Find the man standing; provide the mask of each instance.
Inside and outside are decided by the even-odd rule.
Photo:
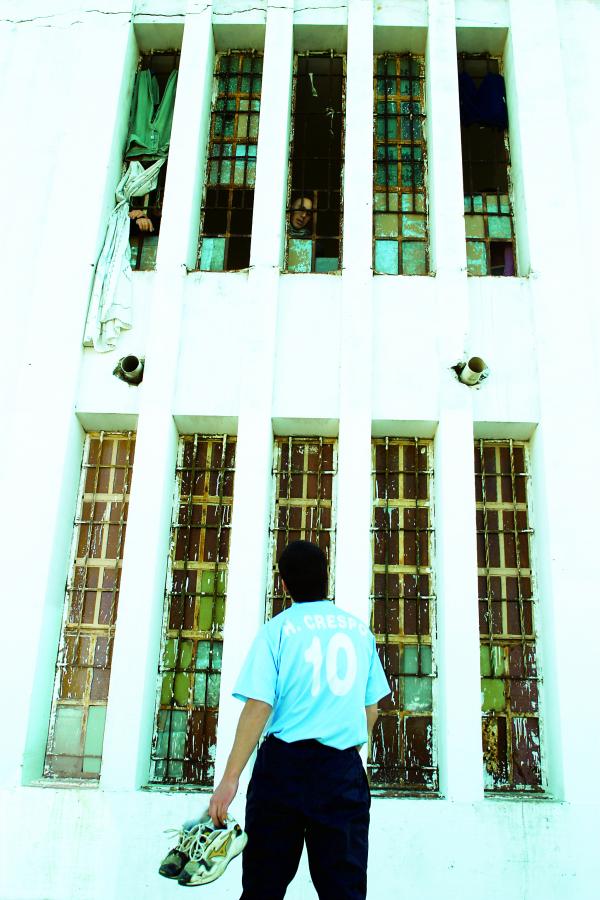
[[[374,637],[365,624],[325,599],[327,592],[327,565],[325,555],[315,544],[296,540],[283,551],[279,561],[279,573],[294,602],[290,607],[260,628],[235,686],[234,695],[245,702],[223,778],[211,798],[209,812],[215,825],[221,825],[238,788],[239,778],[266,725],[266,738],[259,749],[248,790],[245,828],[249,839],[243,855],[243,900],[281,900],[296,872],[305,841],[311,876],[320,900],[363,900],[366,896],[370,792],[358,748],[366,742],[377,717],[377,701],[390,692],[376,649]]]

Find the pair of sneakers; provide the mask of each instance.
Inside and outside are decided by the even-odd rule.
[[[178,840],[176,845],[161,862],[159,873],[165,877],[177,879],[179,886],[197,886],[212,882],[221,876],[231,860],[242,852],[247,842],[247,836],[233,817],[228,816],[224,828],[216,828],[206,810],[199,820],[184,824],[181,830],[177,832]]]

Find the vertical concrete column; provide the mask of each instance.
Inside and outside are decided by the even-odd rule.
[[[590,625],[597,617],[595,561],[597,554],[597,528],[594,515],[600,501],[600,487],[588,468],[565,458],[565,446],[572,447],[584,421],[586,445],[597,446],[599,434],[593,315],[597,291],[587,274],[578,233],[580,219],[575,193],[557,186],[556,172],[573,170],[574,158],[565,92],[560,30],[556,4],[534,0],[524,8],[517,2],[510,0],[510,39],[518,106],[518,126],[523,170],[523,187],[528,216],[541,417],[533,445],[534,496],[538,498],[534,512],[535,541],[539,591],[539,646],[543,676],[542,697],[545,736],[542,754],[551,793],[572,802],[595,802],[600,795],[600,786],[589,776],[591,755],[600,740],[600,723],[589,711],[595,707],[595,631]],[[577,379],[565,378],[560,361],[567,347],[577,348],[578,370]],[[545,72],[543,86],[531,73]],[[535,22],[535,41],[531,41],[531,23]]]
[[[469,802],[481,799],[483,795],[478,607],[477,600],[477,567],[473,449],[473,433],[470,396],[466,386],[451,383],[446,390],[434,445],[434,487],[436,546],[437,640],[436,644],[438,743],[441,792],[450,800]]]
[[[273,438],[271,418],[276,345],[277,307],[287,182],[287,158],[293,58],[293,2],[268,5],[259,131],[250,272],[248,278],[248,302],[247,339],[240,398],[227,605],[225,623],[216,768],[216,781],[220,778],[232,745],[236,725],[242,706],[230,695],[240,667],[259,626],[264,622],[271,495],[271,473]]]
[[[468,303],[466,279],[466,258],[460,122],[457,72],[457,58],[455,8],[455,0],[429,0],[428,9],[429,14],[426,56],[426,125],[428,168],[428,188],[431,267],[436,274],[436,289],[438,300],[438,338],[443,365],[451,365],[463,353],[468,327]]]
[[[370,521],[371,517],[371,402],[372,376],[372,176],[373,92],[373,23],[372,4],[367,0],[350,0],[348,8],[348,33],[344,188],[344,232],[342,288],[340,375],[340,404],[337,538],[336,557],[336,602],[366,621],[370,620],[369,598],[371,579]]]
[[[202,126],[206,122],[212,79],[213,40],[210,5],[186,18],[170,147],[164,209],[148,336],[144,380],[140,392],[140,407],[127,534],[113,659],[101,778],[104,789],[134,789],[147,780],[154,718],[158,664],[178,436],[172,413],[182,327],[186,268],[197,237],[199,176],[197,167],[206,139]]]
[[[89,174],[106,172],[131,38],[130,17],[125,2],[122,14],[106,17],[100,36],[97,20],[85,19],[77,29],[47,29],[43,44],[52,48],[40,58],[31,80],[33,90],[49,77],[73,95],[73,108],[81,109],[81,115],[63,121],[57,143],[61,146],[47,178],[45,200],[53,225],[39,231],[35,272],[29,281],[16,276],[11,300],[20,304],[22,297],[14,290],[28,284],[29,321],[24,323],[19,365],[13,387],[2,471],[5,522],[9,526],[2,546],[5,571],[16,573],[18,588],[7,593],[0,633],[0,661],[3,683],[10,684],[19,673],[19,703],[7,692],[3,698],[2,714],[11,724],[11,741],[3,748],[1,778],[7,785],[41,776],[43,769],[57,650],[64,605],[66,580],[84,436],[74,415],[81,358],[81,340],[106,182]],[[102,71],[86,64],[97,49],[99,37],[104,41],[105,65]],[[27,661],[24,665],[23,643],[15,636],[24,630],[16,614],[17,605],[27,621]],[[87,184],[85,202],[74,185]],[[23,230],[18,257],[23,258]],[[51,58],[51,74],[46,69]]]

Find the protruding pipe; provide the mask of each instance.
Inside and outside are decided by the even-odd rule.
[[[475,356],[470,358],[465,364],[459,374],[459,380],[466,385],[471,386],[478,384],[488,371],[488,367],[483,359]]]
[[[117,365],[113,371],[114,375],[130,385],[139,385],[143,378],[144,364],[144,360],[134,355],[129,355],[120,359]]]

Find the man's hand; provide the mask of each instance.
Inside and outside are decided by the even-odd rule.
[[[144,232],[154,232],[154,227],[151,220],[143,210],[135,209],[130,211],[129,216],[136,224],[139,229]]]
[[[224,777],[216,789],[211,798],[209,805],[209,814],[213,822],[216,827],[224,827],[226,822],[227,813],[228,809],[236,794],[238,789],[239,779]]]

